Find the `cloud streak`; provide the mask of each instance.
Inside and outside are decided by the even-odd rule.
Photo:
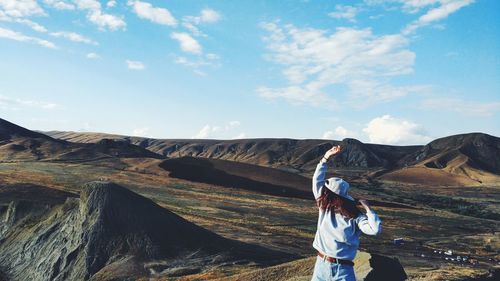
[[[18,32],[8,29],[0,27],[0,38],[10,39],[15,41],[36,44],[43,47],[51,49],[57,49],[58,47],[53,43],[49,41],[36,37],[28,36]]]
[[[83,43],[93,45],[97,45],[99,44],[95,41],[80,34],[73,32],[69,32],[62,31],[58,32],[53,32],[49,34],[54,37],[59,37],[67,39],[71,41],[79,43]]]
[[[143,70],[147,67],[140,61],[126,60],[126,64],[128,68],[128,69],[133,70],[139,70],[137,71]]]
[[[50,110],[59,107],[59,105],[55,103],[42,101],[30,100],[14,98],[7,97],[2,95],[0,95],[0,108],[6,109],[9,110],[18,110],[22,108],[36,108]]]
[[[428,25],[432,23],[443,19],[462,8],[471,4],[474,3],[474,0],[442,0],[438,1],[420,1],[424,3],[420,7],[424,6],[425,2],[430,2],[427,4],[434,4],[434,2],[439,2],[439,6],[428,10],[426,13],[421,16],[415,21],[405,27],[402,32],[404,34],[409,34],[421,27]]]
[[[187,33],[183,32],[175,32],[171,33],[171,38],[175,40],[179,43],[181,50],[187,53],[196,54],[201,54],[202,52],[202,47],[197,40]]]
[[[110,14],[105,13],[102,11],[102,7],[100,2],[95,0],[74,0],[77,8],[81,10],[87,11],[87,19],[94,24],[98,26],[99,29],[103,31],[105,30],[109,30],[113,31],[126,28],[126,24],[122,17],[120,17]]]
[[[128,1],[128,5],[133,7],[133,10],[139,18],[146,19],[154,23],[162,25],[171,26],[177,26],[177,21],[168,9],[156,7],[153,7],[150,3],[146,2],[138,1]]]

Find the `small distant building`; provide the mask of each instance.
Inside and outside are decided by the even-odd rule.
[[[403,238],[396,238],[394,239],[393,240],[393,244],[397,245],[401,245],[405,243],[403,242],[405,242]]]

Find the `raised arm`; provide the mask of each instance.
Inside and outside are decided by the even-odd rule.
[[[325,179],[327,167],[327,163],[331,158],[332,157],[336,155],[341,152],[341,147],[339,146],[334,146],[329,150],[327,151],[316,168],[312,181],[312,188],[315,199],[317,199],[321,196],[321,192],[323,187],[325,183]]]
[[[327,167],[326,161],[320,161],[317,166],[312,180],[312,188],[315,199],[317,199],[321,196],[321,192],[325,182],[325,178]]]
[[[356,220],[358,226],[360,230],[364,233],[368,235],[376,235],[380,233],[381,231],[381,221],[377,214],[373,211],[366,200],[360,200],[358,201],[362,204],[366,211],[366,215],[360,215]]]

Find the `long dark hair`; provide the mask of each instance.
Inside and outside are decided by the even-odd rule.
[[[349,219],[356,218],[361,212],[356,206],[356,202],[342,197],[328,189],[325,185],[322,189],[321,195],[316,201],[318,208],[324,211],[330,210],[331,211],[340,214],[344,217]]]

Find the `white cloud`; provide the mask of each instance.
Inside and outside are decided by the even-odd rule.
[[[355,137],[357,135],[355,132],[348,130],[341,126],[339,126],[333,131],[326,131],[323,135],[322,139],[331,139],[342,140],[342,139],[350,137],[351,138]]]
[[[207,35],[201,31],[200,30],[196,25],[190,22],[184,21],[182,22],[182,26],[189,30],[192,34],[196,36],[207,37]]]
[[[442,0],[364,0],[364,3],[368,5],[381,5],[385,7],[389,10],[394,10],[398,9],[402,4],[402,11],[406,13],[414,14],[418,12],[423,8],[429,6],[433,6],[437,4]],[[394,3],[399,7],[395,7]],[[443,0],[448,2],[449,0]]]
[[[72,4],[65,1],[55,0],[44,0],[44,3],[49,6],[58,10],[74,10],[75,8],[76,7]]]
[[[402,31],[403,34],[409,34],[421,27],[443,19],[462,8],[475,2],[475,0],[364,0],[369,5],[380,5],[393,4],[402,5],[403,12],[414,14],[420,13],[422,11],[426,12],[416,20],[406,26]]]
[[[25,35],[21,33],[8,29],[7,29],[0,27],[0,38],[4,38],[13,40],[21,42],[26,42],[35,44],[48,48],[53,49],[57,49],[57,46],[53,43],[49,41],[39,38]]]
[[[202,69],[206,67],[216,68],[220,67],[219,56],[215,54],[205,54],[205,57],[199,55],[196,59],[192,59],[182,56],[176,56],[174,59],[174,63],[180,65],[187,67],[192,69],[194,73],[201,76],[205,76],[207,75]]]
[[[145,137],[149,137],[150,136],[149,133],[150,129],[148,127],[144,127],[142,128],[137,128],[133,130],[132,135],[133,136]]]
[[[99,1],[95,0],[74,0],[75,3],[79,9],[86,10],[99,10],[101,9],[101,5]]]
[[[170,12],[170,11],[164,8],[160,8],[154,7],[149,3],[140,1],[128,1],[128,5],[132,6],[136,14],[141,18],[146,19],[158,24],[170,26],[177,26],[177,21]]]
[[[106,5],[108,8],[112,8],[116,6],[117,2],[113,0],[109,1],[108,1]]]
[[[38,4],[36,0],[0,0],[0,8],[6,16],[15,17],[24,17],[38,15],[47,15],[44,11]]]
[[[138,61],[126,60],[127,67],[132,70],[143,70],[145,69],[145,65],[142,62]]]
[[[415,14],[425,11],[425,13],[404,28],[402,32],[404,34],[409,34],[421,27],[445,18],[462,8],[475,2],[475,0],[364,0],[365,4],[372,5],[382,5],[391,10],[395,10],[400,8],[394,6],[401,6],[402,11],[406,13]]]
[[[201,12],[200,18],[200,22],[207,23],[213,23],[217,22],[222,18],[220,14],[216,11],[212,9],[210,9],[206,8],[208,9],[203,9]]]
[[[322,139],[334,139],[335,137],[335,133],[332,131],[327,131],[323,133]]]
[[[27,26],[34,30],[38,32],[45,33],[48,31],[45,27],[31,20],[25,18],[19,17],[13,17],[7,16],[1,9],[0,11],[0,21],[10,22],[17,23]]]
[[[74,0],[75,4],[76,4],[78,9],[88,11],[87,15],[87,19],[91,22],[98,26],[99,29],[103,31],[107,29],[114,31],[114,30],[123,29],[126,27],[126,24],[122,17],[119,17],[111,14],[107,14],[102,12],[102,8],[100,2],[93,0]]]
[[[231,138],[232,139],[242,139],[247,138],[247,135],[246,134],[242,132],[242,133],[239,134]]]
[[[420,91],[420,87],[406,86],[394,86],[390,84],[390,78],[412,73],[415,59],[415,54],[407,48],[409,40],[400,34],[380,35],[374,35],[371,29],[337,28],[334,32],[311,28],[305,28],[301,29],[291,25],[280,26],[276,23],[263,23],[262,27],[270,33],[264,39],[270,52],[267,56],[268,59],[283,66],[282,73],[287,80],[289,85],[285,87],[273,88],[263,86],[258,88],[257,92],[260,96],[271,99],[282,98],[292,103],[326,107],[334,109],[336,102],[325,89],[330,88],[347,89],[351,103],[365,106],[372,103],[389,101],[416,91]]]
[[[89,59],[98,59],[101,57],[97,54],[92,52],[90,53],[89,53],[85,56]]]
[[[457,98],[437,98],[433,99],[429,99],[422,101],[421,106],[424,109],[434,109],[442,111],[451,111],[470,116],[480,116],[485,117],[500,113],[500,101],[492,102],[488,102],[484,103],[464,100]]]
[[[412,13],[416,13],[420,11],[420,9],[421,9],[428,6],[432,6],[442,1],[440,0],[399,0],[403,5],[403,10],[406,12]],[[447,1],[449,0],[444,0]]]
[[[54,32],[50,33],[51,36],[56,37],[60,37],[65,38],[71,41],[81,43],[89,44],[93,45],[97,45],[99,44],[95,41],[80,34],[73,32],[67,32],[61,31],[59,32]]]
[[[175,58],[174,63],[185,66],[197,69],[198,68],[202,66],[207,65],[207,62],[203,61],[204,60],[198,61],[194,61],[189,59],[185,57],[180,56]]]
[[[397,144],[401,145],[414,144],[425,144],[432,140],[425,132],[423,128],[419,125],[410,121],[396,118],[389,115],[386,115],[372,119],[362,131],[367,134],[370,142],[380,144]]]
[[[15,22],[28,26],[34,30],[38,32],[44,33],[48,31],[45,27],[37,23],[27,19],[16,19]]]
[[[202,52],[202,48],[198,41],[192,37],[192,36],[187,33],[179,32],[175,32],[171,33],[171,38],[176,40],[180,43],[180,47],[184,52],[196,54],[201,54]]]
[[[113,31],[115,30],[122,29],[126,27],[126,23],[125,22],[122,18],[109,14],[102,13],[102,11],[93,11],[88,14],[88,19],[95,24],[102,30],[108,29]]]
[[[206,55],[206,58],[209,60],[218,60],[220,58],[217,54],[209,53]]]
[[[335,7],[335,11],[328,14],[331,17],[338,19],[345,19],[354,22],[356,21],[355,17],[359,11],[357,7],[347,5],[343,5],[337,4]]]
[[[222,19],[220,13],[212,9],[206,8],[201,11],[199,16],[187,16],[183,17],[182,24],[185,28],[189,30],[193,35],[198,36],[207,37],[207,35],[200,31],[198,25],[205,23],[216,23]]]
[[[18,110],[24,108],[36,108],[50,110],[59,107],[57,104],[50,102],[31,100],[20,99],[16,98],[12,98],[0,95],[0,108],[8,110]]]
[[[188,16],[184,17],[184,21],[192,23],[196,25],[198,25],[202,23],[214,23],[219,21],[223,18],[222,17],[219,12],[216,11],[212,9],[206,8],[201,11],[199,16]]]
[[[196,135],[191,138],[196,139],[204,139],[208,138],[213,130],[211,126],[209,125],[205,125]]]
[[[216,125],[212,125],[208,124],[203,127],[197,134],[192,137],[194,139],[203,139],[212,138],[227,139],[231,139],[244,138],[245,134],[241,132],[235,136],[235,132],[234,131],[238,129],[241,125],[239,121],[231,121],[226,124],[222,126]]]

